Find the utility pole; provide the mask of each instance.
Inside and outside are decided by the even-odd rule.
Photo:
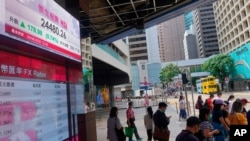
[[[186,77],[186,73],[182,73],[182,83],[184,86],[185,94],[187,109],[187,116],[191,115],[189,114],[189,110],[190,110],[188,101],[187,90],[186,85],[188,82],[187,78]]]

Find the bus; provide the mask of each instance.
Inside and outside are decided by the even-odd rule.
[[[202,93],[201,80],[202,79],[198,79],[197,81],[196,79],[196,87],[197,93],[201,94]]]
[[[218,90],[218,85],[216,81],[215,77],[211,76],[207,76],[207,77],[201,79],[201,83],[202,91],[203,94],[207,94],[216,93]]]

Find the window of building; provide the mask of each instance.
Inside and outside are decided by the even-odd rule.
[[[145,70],[145,65],[142,65],[142,70]]]

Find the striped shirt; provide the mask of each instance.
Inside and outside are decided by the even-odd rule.
[[[204,135],[204,131],[205,129],[209,129],[209,131],[212,131],[213,129],[213,127],[209,121],[204,121],[200,123],[200,129],[202,130],[202,134]],[[213,136],[211,136],[209,137],[204,139],[204,141],[213,141]]]

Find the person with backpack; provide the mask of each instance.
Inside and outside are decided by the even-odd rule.
[[[107,134],[107,139],[110,141],[125,141],[126,139],[125,134],[124,137],[119,137],[116,130],[121,130],[119,131],[123,132],[123,128],[121,124],[120,119],[118,117],[118,108],[116,107],[112,107],[110,111],[109,117],[107,121],[107,129],[108,127]]]
[[[200,141],[214,141],[213,138],[213,136],[219,134],[220,132],[220,131],[216,129],[214,130],[212,125],[209,121],[209,117],[211,112],[209,108],[205,107],[200,109],[199,118],[201,122],[200,125],[200,132],[197,133],[200,133],[195,135],[199,138]]]

